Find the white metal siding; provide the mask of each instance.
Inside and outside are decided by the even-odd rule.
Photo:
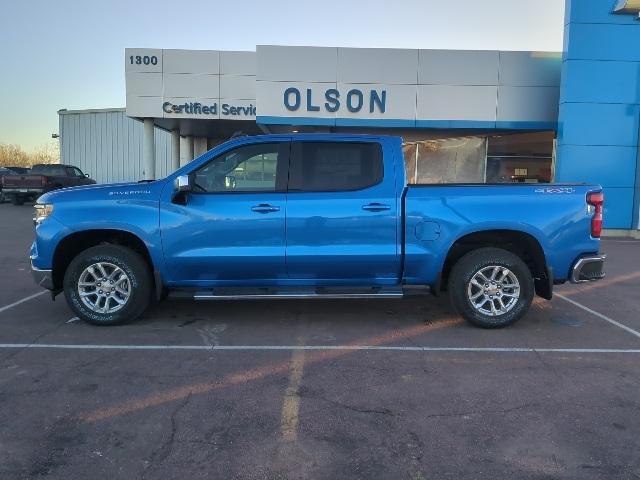
[[[142,178],[143,123],[126,116],[124,109],[109,109],[111,110],[61,111],[59,115],[61,151],[61,163],[78,167],[99,183],[107,183],[136,181]],[[171,172],[171,134],[156,127],[155,134],[156,178],[162,178]]]

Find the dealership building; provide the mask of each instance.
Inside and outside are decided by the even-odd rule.
[[[566,0],[563,52],[379,49],[258,45],[253,52],[132,48],[125,50],[126,109],[59,111],[62,163],[75,164],[101,182],[126,181],[162,177],[232,136],[268,133],[335,132],[392,134],[403,136],[407,177],[413,183],[472,182],[585,182],[602,184],[605,190],[605,227],[612,233],[638,234],[640,194],[640,0]]]

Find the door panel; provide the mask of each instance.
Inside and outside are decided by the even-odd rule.
[[[327,285],[351,284],[364,285],[397,284],[400,268],[400,257],[397,245],[397,227],[398,215],[393,171],[384,173],[381,146],[375,142],[362,149],[362,143],[324,142],[293,142],[287,205],[287,269],[289,278],[303,280],[308,284]]]
[[[169,204],[161,211],[162,238],[167,268],[173,281],[186,282],[246,283],[253,284],[258,281],[286,278],[285,259],[285,193],[262,193],[258,194],[190,194],[186,206]],[[279,210],[264,212],[255,210],[261,205],[268,205]]]
[[[184,286],[267,285],[286,279],[285,248],[286,183],[289,151],[289,142],[259,143],[240,146],[223,153],[191,173],[192,191],[161,206],[160,221],[165,262],[170,281]]]

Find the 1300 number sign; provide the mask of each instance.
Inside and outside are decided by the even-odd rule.
[[[142,56],[139,55],[135,56],[130,56],[130,64],[134,64],[139,65],[143,64],[146,65],[157,65],[158,61],[157,57],[155,56]]]

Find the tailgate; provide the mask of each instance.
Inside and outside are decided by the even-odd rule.
[[[46,182],[46,177],[42,175],[9,175],[4,177],[3,178],[2,183],[4,188],[35,188],[42,187]]]

